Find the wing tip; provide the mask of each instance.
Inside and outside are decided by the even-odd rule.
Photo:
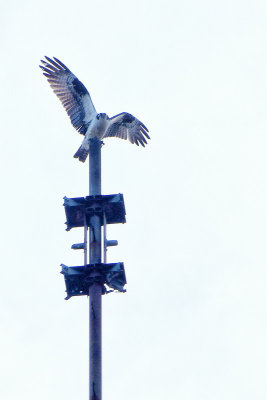
[[[61,62],[58,58],[54,57],[53,58],[53,59],[47,56],[44,56],[45,60],[41,59],[41,63],[43,63],[46,67],[50,68],[56,72],[59,71],[70,71],[63,62]],[[54,69],[56,66],[57,70],[55,71]]]

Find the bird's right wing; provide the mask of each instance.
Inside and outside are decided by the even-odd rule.
[[[102,138],[109,137],[117,137],[123,139],[128,139],[131,143],[135,143],[137,145],[141,144],[144,148],[147,143],[146,138],[150,139],[150,136],[148,134],[148,130],[144,124],[139,120],[135,117],[128,113],[124,112],[116,115],[109,119],[109,125],[105,134]]]
[[[40,65],[40,67],[44,72],[42,73],[46,76],[49,83],[54,92],[60,100],[68,114],[71,120],[72,125],[77,129],[79,133],[85,135],[85,134],[90,123],[97,113],[93,104],[89,93],[85,87],[71,71],[60,61],[56,58],[53,60],[48,57],[45,57],[47,61],[40,60],[45,65]]]

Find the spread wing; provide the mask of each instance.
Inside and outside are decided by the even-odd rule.
[[[117,137],[123,139],[129,139],[130,142],[139,145],[139,142],[144,148],[147,143],[145,137],[149,139],[148,130],[144,124],[132,115],[128,113],[123,112],[109,119],[109,125],[104,137]]]
[[[91,121],[96,114],[96,112],[89,93],[85,87],[71,71],[60,61],[56,58],[53,60],[48,57],[45,57],[47,61],[40,60],[45,65],[40,65],[40,67],[44,72],[42,73],[46,76],[49,83],[54,92],[60,100],[68,114],[71,120],[72,125],[77,129],[79,133],[85,135],[86,132]]]

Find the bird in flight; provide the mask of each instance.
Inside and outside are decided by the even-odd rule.
[[[84,135],[83,141],[77,152],[75,153],[74,157],[80,159],[78,160],[84,163],[88,155],[90,139],[96,137],[100,140],[107,137],[117,137],[123,139],[129,139],[130,142],[137,145],[141,144],[144,148],[147,143],[146,138],[150,139],[146,126],[134,116],[126,112],[121,113],[109,118],[106,113],[97,113],[94,106],[89,93],[83,84],[61,61],[54,57],[53,60],[49,57],[45,57],[46,60],[41,60],[42,64],[40,66],[50,85],[54,92],[60,100],[68,114],[72,124],[80,134]]]

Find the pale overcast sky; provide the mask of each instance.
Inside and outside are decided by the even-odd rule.
[[[139,118],[150,130],[151,140],[145,149],[111,138],[107,140],[102,152],[103,164],[103,194],[124,193],[128,223],[109,227],[109,238],[119,240],[119,247],[109,249],[108,262],[124,261],[128,284],[126,294],[110,294],[103,297],[103,400],[156,400],[267,400],[266,240],[267,226],[267,163],[266,159],[267,139],[266,92],[267,3],[261,0],[201,1],[81,1],[10,1],[0,5],[1,93],[1,269],[0,398],[7,400],[68,400],[88,398],[88,298],[82,297],[65,300],[65,287],[59,264],[78,265],[82,263],[83,255],[70,249],[71,244],[83,240],[82,229],[65,232],[64,196],[75,197],[88,195],[88,167],[72,157],[81,141],[59,101],[53,93],[38,67],[40,58],[55,56],[64,62],[88,89],[98,112],[105,112],[111,116],[126,110]]]

